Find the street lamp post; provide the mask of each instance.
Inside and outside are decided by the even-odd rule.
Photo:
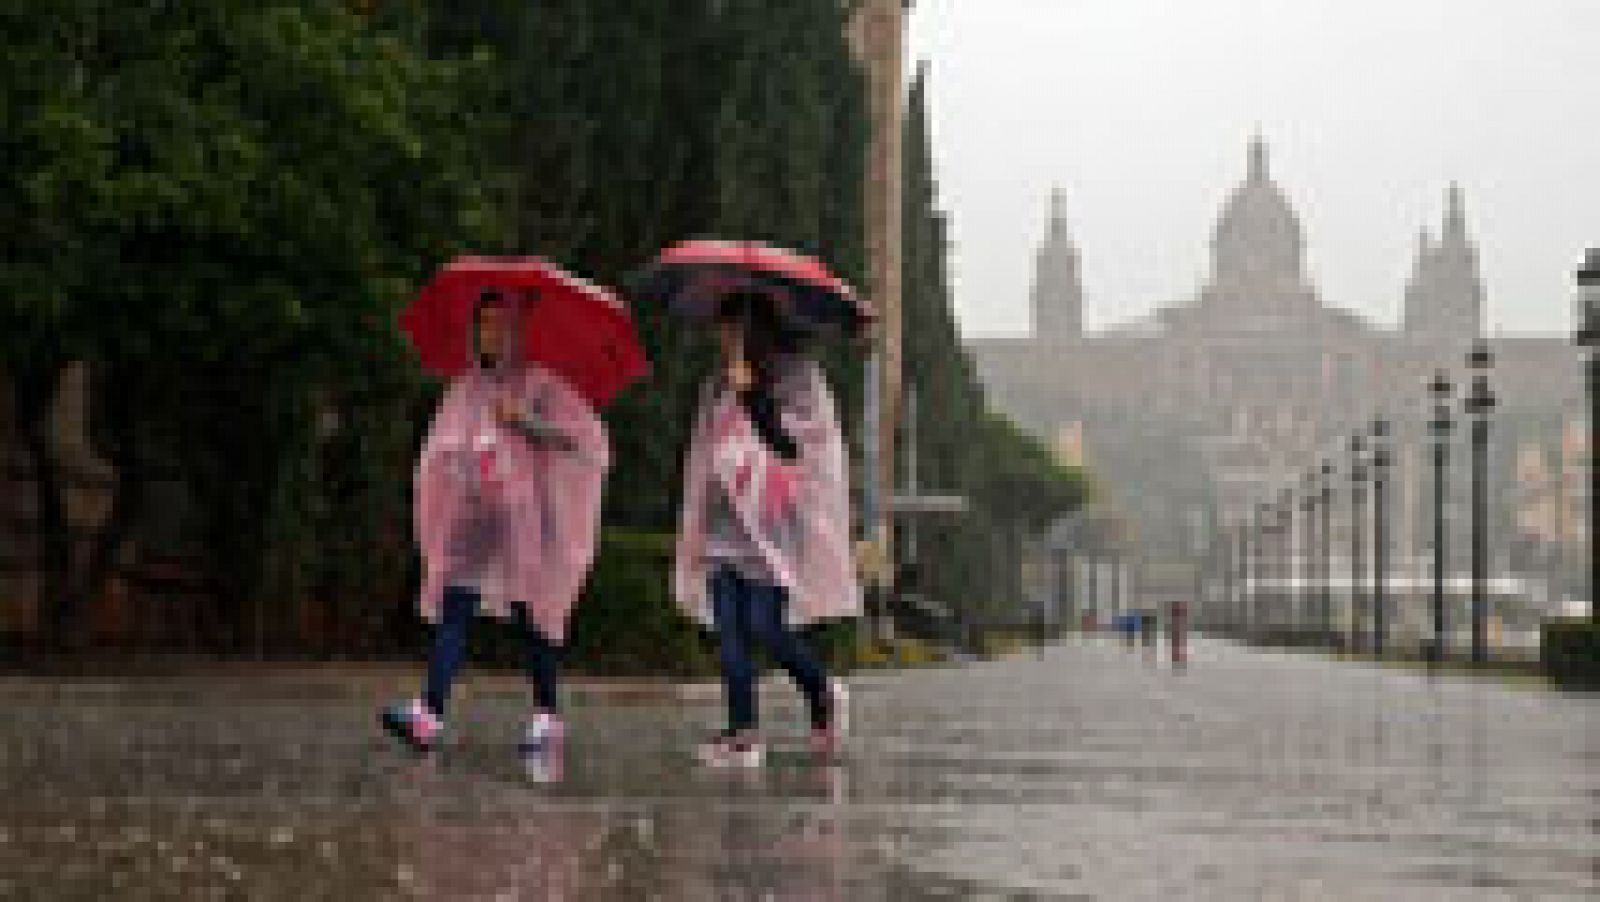
[[[1281,551],[1278,544],[1281,533],[1278,508],[1273,502],[1266,502],[1263,507],[1260,567],[1264,580],[1260,603],[1253,617],[1257,642],[1269,636],[1278,616],[1277,610],[1279,593],[1275,590],[1281,587]],[[1272,586],[1275,581],[1279,586]]]
[[[1113,618],[1123,615],[1123,589],[1122,585],[1123,575],[1123,562],[1121,548],[1114,548],[1111,557],[1111,584],[1110,611]]]
[[[1444,513],[1447,489],[1447,471],[1449,451],[1449,436],[1453,427],[1449,399],[1453,388],[1445,371],[1439,369],[1427,387],[1434,402],[1434,417],[1430,424],[1433,441],[1433,473],[1434,491],[1432,600],[1433,606],[1433,641],[1429,651],[1429,661],[1442,662],[1445,653],[1446,631],[1445,577],[1447,536]]]
[[[1091,550],[1084,558],[1085,563],[1084,572],[1086,593],[1085,604],[1090,621],[1098,628],[1100,617],[1099,576],[1100,559],[1098,550]]]
[[[1247,641],[1253,637],[1258,627],[1262,612],[1263,578],[1266,574],[1266,563],[1267,507],[1266,503],[1257,503],[1253,523],[1250,556],[1250,565],[1253,576],[1246,615],[1245,634]]]
[[[1359,434],[1350,438],[1349,447],[1351,458],[1351,540],[1349,624],[1349,644],[1352,651],[1358,651],[1360,647],[1362,613],[1361,592],[1365,575],[1364,554],[1365,486],[1367,471],[1364,456],[1366,445],[1364,436]]]
[[[1321,465],[1320,504],[1321,519],[1320,540],[1321,564],[1320,568],[1321,582],[1320,626],[1324,643],[1333,644],[1332,609],[1332,578],[1331,567],[1333,482],[1334,466],[1330,460],[1324,460]]]
[[[1302,583],[1305,588],[1301,594],[1301,608],[1297,613],[1299,617],[1299,626],[1303,628],[1311,645],[1315,646],[1321,637],[1315,634],[1320,627],[1320,618],[1313,613],[1311,587],[1319,584],[1320,575],[1317,571],[1314,549],[1318,542],[1318,527],[1317,512],[1319,497],[1317,482],[1318,473],[1314,470],[1306,473],[1303,480],[1305,491],[1302,500],[1302,510],[1305,515],[1305,525],[1302,536],[1300,557],[1305,578]],[[1320,600],[1320,590],[1315,596]]]
[[[1592,622],[1600,625],[1600,248],[1588,248],[1583,264],[1576,274],[1578,289],[1578,319],[1577,344],[1588,351],[1587,370],[1587,385],[1589,412],[1588,456],[1589,464],[1589,521],[1587,531],[1589,547],[1589,611]]]
[[[1299,604],[1299,597],[1296,574],[1295,535],[1296,507],[1294,486],[1285,486],[1280,493],[1278,511],[1280,528],[1279,553],[1281,567],[1280,580],[1282,587],[1282,598],[1279,627],[1287,634],[1292,633]]]
[[[1237,540],[1238,565],[1240,574],[1232,627],[1234,638],[1242,640],[1247,630],[1254,575],[1251,557],[1251,528],[1247,515],[1240,519],[1238,527]]]
[[[1242,518],[1234,527],[1229,539],[1229,569],[1233,573],[1232,588],[1228,601],[1228,616],[1226,626],[1228,634],[1237,636],[1242,619],[1243,597],[1248,576],[1245,550],[1246,542],[1244,525]]]
[[[1234,553],[1234,540],[1231,530],[1224,530],[1218,547],[1213,556],[1212,566],[1220,571],[1218,575],[1221,580],[1220,592],[1214,601],[1215,609],[1208,619],[1212,621],[1210,628],[1219,629],[1225,628],[1236,588],[1236,577]]]
[[[1381,657],[1385,652],[1388,628],[1388,602],[1387,598],[1388,554],[1387,476],[1391,462],[1388,438],[1390,430],[1387,419],[1377,418],[1371,425],[1371,459],[1374,513],[1373,538],[1372,647],[1374,655]]]
[[[1473,664],[1483,664],[1487,659],[1487,601],[1486,597],[1488,512],[1487,507],[1487,466],[1490,414],[1497,402],[1489,384],[1488,371],[1493,361],[1491,352],[1486,342],[1478,341],[1468,356],[1468,364],[1473,374],[1471,392],[1465,400],[1465,409],[1471,420],[1471,657]]]

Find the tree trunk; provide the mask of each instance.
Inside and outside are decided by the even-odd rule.
[[[32,466],[36,503],[35,527],[38,538],[37,566],[40,579],[38,603],[41,616],[41,638],[52,648],[63,648],[74,625],[66,603],[68,574],[71,568],[71,540],[62,492],[62,474],[51,431],[50,415],[65,363],[52,361],[44,364],[23,364],[12,368],[12,388],[23,442]]]
[[[146,472],[136,441],[134,394],[129,379],[115,367],[109,367],[97,373],[91,400],[92,434],[104,440],[96,443],[96,450],[113,468],[114,478],[107,516],[90,541],[87,559],[77,578],[68,584],[64,605],[76,628],[85,610],[103,595],[133,527],[143,510],[145,494]]]

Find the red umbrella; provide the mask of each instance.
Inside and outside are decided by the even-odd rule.
[[[528,292],[534,299],[523,318],[525,358],[551,370],[597,407],[607,404],[620,390],[647,372],[648,365],[626,306],[613,292],[572,274],[539,257],[484,257],[461,256],[442,268],[401,314],[400,324],[416,349],[423,367],[446,377],[461,373],[472,361],[472,320],[477,300],[486,289]]]
[[[769,295],[792,325],[812,327],[834,325],[856,331],[875,320],[875,313],[853,288],[813,257],[759,242],[741,241],[698,240],[679,243],[664,250],[634,282],[635,293],[665,303],[682,315],[702,319],[714,316],[719,299],[730,293],[753,290]]]

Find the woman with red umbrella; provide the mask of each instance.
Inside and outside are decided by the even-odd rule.
[[[760,765],[765,751],[757,736],[756,674],[750,645],[761,643],[798,686],[807,703],[813,751],[825,761],[837,754],[842,726],[842,693],[793,628],[860,614],[861,598],[851,551],[848,462],[833,400],[818,366],[800,353],[802,336],[832,322],[859,329],[868,318],[849,290],[815,261],[762,245],[694,242],[667,250],[641,283],[641,291],[663,298],[680,314],[715,322],[722,352],[721,370],[705,385],[688,450],[675,575],[676,599],[688,615],[717,630],[727,709],[727,727],[697,748],[697,758],[711,767]]]
[[[606,432],[594,408],[643,372],[644,363],[624,307],[608,293],[534,258],[500,261],[467,258],[447,267],[407,310],[402,322],[426,366],[452,378],[425,439],[416,472],[415,521],[425,571],[418,607],[435,626],[425,682],[419,697],[383,709],[380,722],[395,736],[419,751],[432,750],[441,735],[451,686],[464,660],[469,629],[479,614],[511,619],[523,639],[527,669],[536,691],[536,709],[527,726],[520,752],[529,766],[557,765],[564,735],[557,694],[557,648],[564,642],[569,616],[594,556],[603,478],[610,462]]]

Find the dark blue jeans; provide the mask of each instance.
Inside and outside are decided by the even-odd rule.
[[[424,701],[435,714],[442,718],[454,680],[464,662],[470,630],[476,618],[480,602],[479,592],[451,585],[444,590],[438,623],[435,627],[424,692]],[[558,650],[528,617],[523,604],[512,604],[515,627],[524,638],[526,669],[535,688],[537,704],[542,709],[553,712],[558,710],[557,686]]]
[[[710,579],[714,622],[720,641],[720,657],[728,711],[728,725],[731,730],[744,730],[757,725],[756,671],[751,644],[759,642],[798,686],[807,704],[811,723],[814,728],[828,727],[831,717],[831,701],[826,673],[810,649],[786,626],[784,613],[788,600],[785,588],[748,579],[731,568],[719,568]]]

